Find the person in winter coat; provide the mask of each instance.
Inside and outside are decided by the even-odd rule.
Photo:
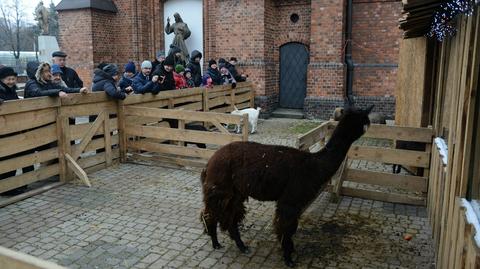
[[[157,82],[160,88],[160,91],[174,90],[176,87],[173,73],[174,67],[174,56],[175,55],[171,54],[170,55],[166,57],[165,61],[163,63],[153,74],[158,76],[158,80]]]
[[[58,64],[53,64],[51,68],[52,78],[52,83],[57,86],[66,87],[67,87],[66,83],[63,81],[62,76],[63,72]]]
[[[149,61],[144,61],[141,65],[141,72],[138,73],[133,79],[133,88],[136,94],[143,94],[149,92],[154,93],[152,94],[157,94],[160,90],[158,83],[157,84],[158,79],[158,75],[155,75],[151,76],[152,66],[151,62]]]
[[[58,64],[60,67],[62,71],[62,80],[66,83],[67,87],[72,88],[82,88],[83,86],[83,82],[79,77],[77,73],[74,69],[67,67],[66,66],[66,60],[67,54],[61,51],[56,51],[52,53],[52,56],[53,64]]]
[[[176,88],[177,89],[183,89],[188,87],[187,82],[184,76],[184,72],[185,70],[184,66],[180,65],[176,65],[175,68],[174,77]]]
[[[233,57],[231,57],[229,63],[227,63],[227,67],[231,74],[235,79],[238,82],[245,82],[248,76],[244,74],[239,74],[237,70],[236,71],[237,58]]]
[[[19,99],[17,92],[18,88],[16,84],[17,82],[17,73],[10,67],[2,66],[4,67],[0,67],[0,105],[5,101],[11,100],[15,100]],[[27,186],[23,186],[18,188],[2,193],[2,195],[16,195],[22,193],[26,190]],[[2,161],[32,153],[31,151],[27,151],[4,157],[0,157],[0,162]],[[16,170],[0,173],[0,180],[16,176]],[[21,171],[25,174],[34,170],[34,166],[23,167]],[[18,134],[17,132],[12,134],[4,135],[0,135],[0,138],[6,137]]]
[[[186,81],[187,85],[188,88],[192,88],[196,87],[192,74],[192,71],[188,68],[186,68],[184,72],[184,77]]]
[[[223,85],[224,81],[221,74],[218,69],[217,63],[215,60],[211,59],[209,62],[207,72],[208,76],[212,79],[213,85]]]
[[[136,75],[136,69],[135,64],[131,61],[124,65],[124,73],[121,79],[120,78],[119,86],[122,91],[124,91],[129,87],[130,87],[127,91],[133,91],[135,90],[133,84],[133,79]]]
[[[169,55],[173,55],[174,57],[174,66],[175,66],[179,64],[186,66],[186,62],[182,54],[182,53],[181,49],[177,47],[172,44],[173,45],[170,45]]]
[[[202,86],[206,88],[212,88],[213,86],[213,81],[211,77],[207,74],[202,77]]]
[[[109,64],[100,69],[96,69],[94,72],[93,84],[92,89],[94,91],[105,91],[107,95],[115,99],[124,100],[128,94],[129,94],[133,91],[127,89],[123,90],[116,86],[116,84],[119,80],[119,73],[118,66],[114,64]]]
[[[202,83],[202,69],[200,63],[202,57],[202,53],[197,50],[193,50],[195,51],[192,51],[190,60],[187,66],[190,70],[191,70],[193,79],[195,84],[195,87],[199,87]]]
[[[165,59],[165,52],[163,51],[158,51],[155,59],[152,63],[152,72],[156,70],[157,66],[159,66]]]
[[[236,82],[235,78],[231,75],[225,63],[221,63],[223,64],[219,64],[220,73],[222,74],[223,82],[224,85],[229,84],[231,84],[233,89],[234,88],[236,87]]]
[[[23,97],[28,98],[44,96],[67,98],[69,93],[79,93],[79,92],[84,94],[88,93],[87,88],[69,88],[58,85],[55,85],[52,81],[52,76],[50,64],[45,62],[37,66],[38,62],[29,62],[27,65],[27,73],[30,79],[27,82],[25,86],[25,93]]]

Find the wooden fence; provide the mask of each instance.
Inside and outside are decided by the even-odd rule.
[[[8,249],[0,246],[0,268],[11,269],[66,269],[66,267],[61,266],[54,263],[50,262],[34,257],[30,255]]]
[[[427,177],[430,165],[430,151],[433,132],[428,128],[415,128],[372,124],[367,132],[363,137],[365,138],[409,141],[414,142],[421,142],[427,144],[426,151],[416,151],[368,146],[357,145],[355,144],[351,147],[344,162],[337,173],[332,180],[332,186],[328,189],[338,195],[342,194],[350,196],[396,203],[400,203],[418,205],[425,205],[428,179]],[[424,176],[419,176],[394,174],[376,171],[354,169],[348,166],[350,160],[362,160],[385,164],[398,164],[404,166],[410,166],[424,168]],[[333,121],[328,121],[316,128],[298,138],[298,147],[303,150],[308,150],[312,151],[319,150],[326,142],[331,135],[337,123]],[[344,182],[351,182],[370,185],[373,188],[356,188],[344,186]],[[407,192],[382,191],[378,191],[376,186],[405,190]]]
[[[118,161],[122,153],[126,152],[126,141],[119,138],[126,138],[126,123],[144,125],[160,117],[154,113],[150,117],[130,115],[129,119],[117,117],[117,115],[125,115],[125,110],[132,114],[139,111],[134,107],[146,107],[145,111],[152,112],[148,108],[156,109],[160,113],[169,113],[157,108],[165,108],[187,110],[229,112],[234,106],[243,107],[253,104],[253,89],[251,83],[239,83],[237,89],[232,89],[226,86],[217,87],[210,89],[199,88],[162,92],[156,95],[149,94],[128,96],[126,100],[117,102],[109,98],[103,93],[94,93],[86,95],[75,94],[67,99],[52,98],[48,97],[26,99],[6,102],[0,106],[0,175],[19,169],[26,168],[24,173],[0,180],[0,193],[55,176],[59,176],[61,184],[71,179],[75,175],[89,185],[87,173],[107,167]],[[172,114],[173,119],[188,115],[187,121],[202,118],[198,112],[191,115],[186,111],[178,110]],[[219,122],[232,123],[239,123],[239,118],[223,114]],[[177,130],[177,134],[184,133],[187,139],[200,135],[187,130]],[[0,204],[2,206],[17,200],[13,199]],[[201,133],[210,139],[206,143],[212,140],[209,133]],[[225,143],[228,139],[218,140]],[[154,129],[160,132],[164,129]],[[215,112],[209,112],[209,116]],[[177,112],[180,116],[174,116]]]

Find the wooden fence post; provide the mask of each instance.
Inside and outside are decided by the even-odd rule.
[[[206,112],[210,111],[209,110],[209,95],[207,89],[208,88],[204,88],[202,92],[203,107],[203,111]]]
[[[106,112],[104,115],[104,132],[105,152],[105,157],[106,165],[107,167],[111,166],[112,162],[112,148],[110,128],[109,114],[106,110]]]
[[[256,108],[254,107],[255,105],[255,91],[252,85],[250,92],[250,107],[252,108]]]
[[[242,116],[243,124],[242,133],[243,137],[243,141],[248,141],[249,129],[249,127],[248,114],[243,114]]]
[[[63,108],[59,107],[57,110],[57,134],[58,148],[59,170],[60,182],[66,182],[72,178],[68,170],[67,165],[65,158],[65,154],[70,153],[70,147],[69,124],[69,119],[63,113]]]
[[[117,112],[118,126],[119,143],[120,149],[120,161],[125,164],[127,157],[127,141],[125,117],[125,106],[123,101],[118,101],[117,104],[117,108],[118,114]]]
[[[235,93],[236,93],[235,89],[233,87],[231,90],[231,111],[233,111],[235,107],[236,103]]]

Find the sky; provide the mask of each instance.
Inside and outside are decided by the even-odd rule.
[[[28,22],[33,23],[34,23],[34,15],[33,15],[35,8],[40,1],[41,0],[21,0],[24,10],[26,18],[27,18]],[[61,0],[43,0],[45,6],[48,8],[50,4],[50,1],[52,1],[56,6],[60,1],[61,3]]]

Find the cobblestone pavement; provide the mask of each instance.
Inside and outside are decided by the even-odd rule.
[[[220,232],[220,242],[224,245],[223,249],[213,250],[207,235],[203,234],[203,227],[199,220],[199,213],[202,205],[198,171],[127,164],[100,171],[90,175],[93,185],[91,189],[73,184],[66,185],[7,207],[0,209],[0,245],[23,252],[73,268],[282,268],[283,264],[279,247],[271,227],[274,203],[249,200],[247,204],[247,216],[241,231],[243,238],[251,248],[251,254],[241,254],[225,233]],[[298,268],[434,268],[431,234],[428,224],[425,208],[393,204],[355,198],[343,197],[339,203],[330,203],[329,193],[322,193],[303,215],[297,233],[294,238],[297,250]],[[259,124],[259,133],[251,136],[252,140],[268,143],[289,144],[297,136],[299,123],[289,120],[262,120]],[[409,241],[402,239],[407,232],[414,237]]]

